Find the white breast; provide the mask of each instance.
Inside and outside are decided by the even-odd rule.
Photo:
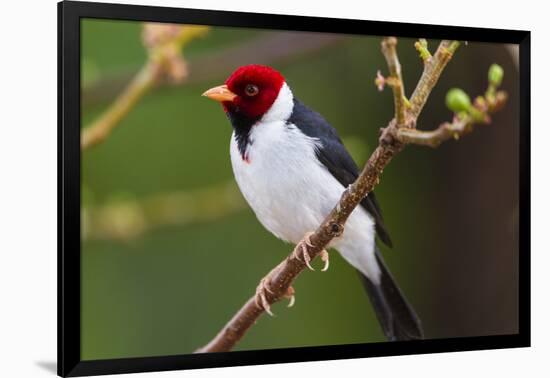
[[[246,152],[246,161],[240,154],[234,134],[231,139],[230,150],[231,160],[236,180],[243,195],[264,227],[280,239],[297,244],[306,233],[315,230],[336,204],[345,189],[319,161],[315,154],[319,141],[303,134],[295,125],[265,117],[257,124],[252,127]],[[332,243],[350,263],[376,282],[379,272],[374,256],[374,221],[363,208],[358,207],[349,218],[343,235]]]
[[[316,141],[299,132],[295,127],[279,122],[270,122],[255,126],[250,136],[250,145],[246,152],[247,160],[243,160],[233,135],[230,151],[233,168],[237,182],[243,194],[264,227],[283,240],[297,243],[306,232],[314,230],[336,202],[343,188],[317,161],[314,150]]]

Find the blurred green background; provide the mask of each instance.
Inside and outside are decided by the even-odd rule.
[[[82,359],[91,359],[186,354],[207,343],[252,294],[260,278],[292,250],[263,229],[236,189],[229,160],[230,126],[220,106],[200,96],[203,91],[222,82],[239,64],[267,63],[282,71],[297,98],[322,113],[339,132],[356,161],[362,165],[376,143],[379,128],[385,126],[393,114],[391,91],[378,92],[373,82],[377,71],[388,72],[379,49],[380,37],[368,37],[214,27],[206,36],[190,43],[184,50],[190,72],[188,80],[180,85],[161,84],[143,98],[105,142],[82,153]],[[448,142],[436,150],[411,146],[388,166],[376,191],[395,245],[393,249],[382,248],[389,267],[421,317],[428,338],[517,333],[518,179],[518,77],[514,46],[472,43],[460,48],[437,86],[419,121],[419,128],[430,129],[453,116],[444,106],[444,95],[449,88],[459,86],[474,96],[485,91],[487,67],[495,61],[505,68],[504,88],[511,97],[505,109],[494,116],[492,125],[481,127],[458,143]],[[263,316],[235,349],[241,350],[385,341],[354,270],[333,252],[329,272],[304,272],[295,283],[296,305],[288,310],[283,303],[274,305],[275,318]],[[82,128],[100,116],[148,57],[141,41],[142,23],[84,19],[81,26],[82,89],[81,102]],[[411,93],[423,67],[410,39],[400,37],[398,46],[407,93]]]

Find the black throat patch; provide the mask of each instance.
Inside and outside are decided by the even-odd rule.
[[[248,146],[251,142],[249,137],[251,128],[261,118],[250,118],[235,110],[230,110],[226,113],[230,121],[235,133],[235,136],[238,148],[242,158],[245,160],[247,159],[245,155],[246,150]]]

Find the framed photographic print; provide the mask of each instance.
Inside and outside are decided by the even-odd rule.
[[[59,274],[58,375],[74,376],[350,358],[530,346],[529,232],[530,32],[505,30],[66,1],[59,3]]]

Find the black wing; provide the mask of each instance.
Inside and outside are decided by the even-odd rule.
[[[317,157],[333,176],[346,188],[357,179],[359,170],[353,159],[345,148],[335,129],[318,113],[310,109],[304,105],[298,100],[294,98],[294,108],[288,122],[292,123],[308,136],[318,138],[323,146],[317,150]],[[391,247],[392,243],[388,232],[385,226],[379,205],[373,191],[361,201],[361,206],[368,211],[375,220],[376,230],[378,236],[382,242]]]

